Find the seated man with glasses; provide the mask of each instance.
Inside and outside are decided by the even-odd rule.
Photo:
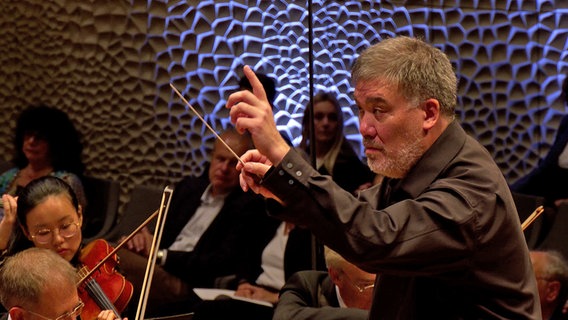
[[[568,319],[565,308],[568,297],[568,263],[560,252],[553,250],[546,250],[542,251],[530,251],[530,256],[537,282],[541,307],[542,319],[547,320],[557,320]]]
[[[77,277],[76,270],[66,261],[54,252],[46,249],[36,248],[30,248],[7,258],[0,268],[0,302],[8,310],[8,314],[4,315],[2,319],[22,320],[33,319],[58,320],[75,320],[82,312],[84,304],[79,298],[76,285]],[[99,313],[98,320],[113,320],[115,315],[107,310]]]
[[[290,319],[300,320],[305,319],[323,319],[327,320],[340,319],[368,319],[368,310],[371,304],[374,285],[376,276],[358,268],[330,249],[325,246],[325,256],[328,272],[310,270],[298,272],[291,276],[281,291],[279,301],[274,312],[273,320]]]

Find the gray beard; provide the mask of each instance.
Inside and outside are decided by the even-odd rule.
[[[399,179],[405,177],[413,166],[414,166],[423,155],[424,151],[421,145],[421,137],[417,134],[409,134],[406,137],[408,142],[401,148],[392,152],[385,150],[385,161],[374,160],[370,157],[367,158],[368,165],[372,171],[386,177]]]

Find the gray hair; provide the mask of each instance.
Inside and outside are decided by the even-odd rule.
[[[326,246],[324,246],[324,253],[326,265],[328,268],[332,268],[339,271],[343,271],[344,267],[347,262],[343,257],[333,250]]]
[[[77,273],[70,263],[51,250],[33,247],[20,252],[6,259],[0,268],[0,301],[5,308],[9,309],[14,306],[19,306],[29,308],[35,306],[39,301],[46,284],[51,283],[56,283],[59,287],[68,284],[76,287]]]
[[[545,277],[550,280],[557,281],[560,283],[561,287],[559,295],[559,299],[563,301],[567,298],[568,294],[568,263],[561,253],[557,251],[553,250],[540,251],[546,255],[546,262],[542,271],[544,273],[539,276]]]
[[[546,251],[542,251],[547,257],[547,263],[544,269],[544,276],[550,277],[554,280],[558,280],[558,277],[568,279],[568,264],[566,260],[560,252],[553,250],[548,250]]]
[[[385,85],[391,85],[400,90],[403,97],[414,105],[431,98],[439,101],[442,114],[451,119],[455,119],[455,108],[457,97],[457,79],[450,61],[443,52],[419,39],[402,36],[386,39],[364,50],[357,59],[352,70],[352,80],[354,87],[359,81],[366,82],[381,82]]]

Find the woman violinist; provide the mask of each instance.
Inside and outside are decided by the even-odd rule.
[[[15,229],[15,237],[6,253],[10,255],[32,246],[50,249],[55,252],[78,268],[85,268],[92,267],[106,256],[111,250],[103,240],[97,240],[83,248],[81,231],[82,219],[82,209],[72,188],[64,180],[51,176],[47,176],[32,181],[23,190],[17,200],[10,196],[3,196],[4,208],[8,216],[13,216],[13,211],[17,211],[17,221],[20,227]],[[120,314],[130,299],[132,292],[132,286],[119,274],[114,272],[114,265],[108,266],[106,262],[100,269],[93,273],[92,277],[83,283],[79,284],[79,294],[86,307],[81,315],[82,320],[93,320],[97,317],[107,319],[120,318]],[[124,303],[120,308],[113,305],[118,299]],[[7,236],[0,234],[0,240]],[[90,287],[94,281],[94,288]]]

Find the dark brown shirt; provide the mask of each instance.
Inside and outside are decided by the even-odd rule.
[[[366,271],[381,274],[376,283],[370,319],[540,319],[540,308],[535,278],[518,216],[507,184],[501,172],[485,149],[465,133],[458,123],[453,121],[403,180],[385,179],[381,185],[364,191],[359,200],[342,190],[328,178],[320,175],[294,151],[289,152],[278,167],[273,168],[265,177],[263,184],[287,204],[285,208],[270,202],[270,213],[298,225],[306,225],[324,243]]]

